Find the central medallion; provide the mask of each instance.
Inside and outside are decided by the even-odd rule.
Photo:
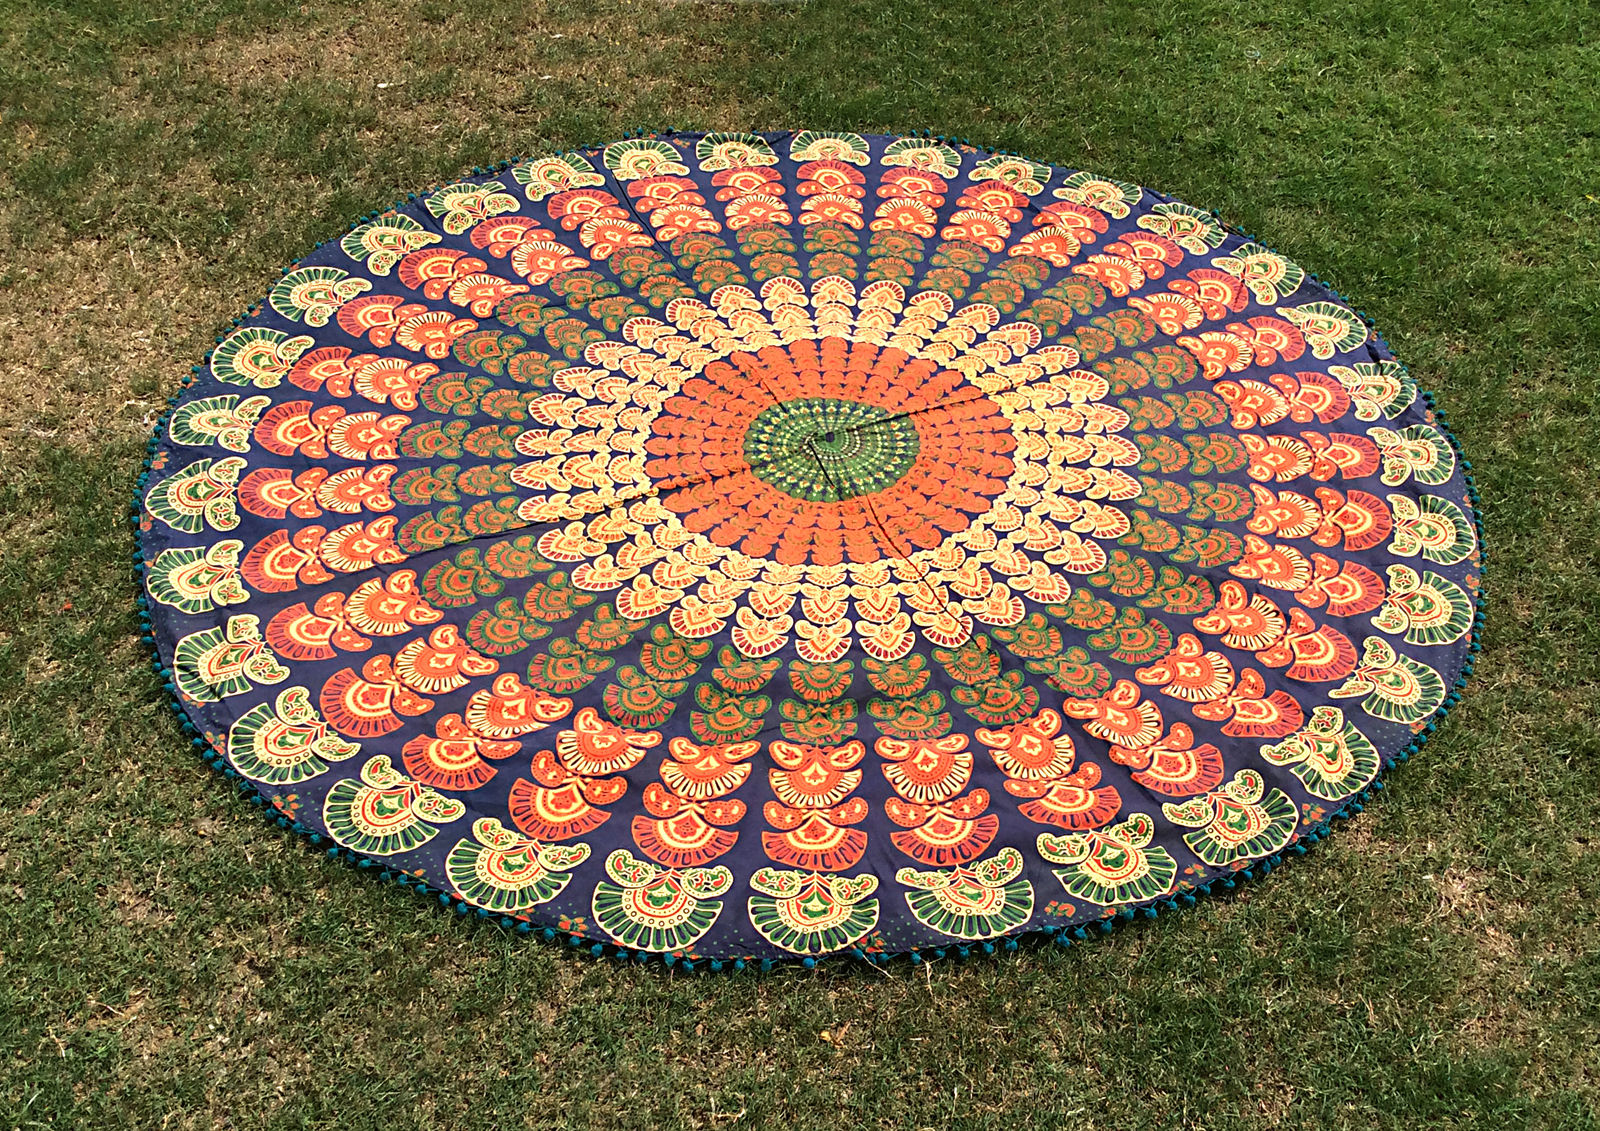
[[[968,528],[1002,494],[1013,471],[1016,442],[1002,409],[957,371],[893,346],[825,336],[734,353],[709,363],[671,397],[651,423],[646,469],[666,508],[678,516],[686,529],[724,548],[786,564],[828,566],[908,557]]]
[[[744,455],[756,477],[789,495],[812,502],[834,502],[887,490],[914,466],[921,446],[916,427],[909,415],[896,415],[879,406],[837,398],[806,398],[777,404],[761,412],[749,427],[744,440]]]

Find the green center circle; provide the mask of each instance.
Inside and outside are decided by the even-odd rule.
[[[744,439],[744,456],[757,478],[790,496],[814,502],[833,502],[886,490],[911,470],[919,454],[920,440],[913,420],[873,405],[835,398],[806,398],[779,403],[761,412],[751,423]]]

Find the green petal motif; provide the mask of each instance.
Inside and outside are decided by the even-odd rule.
[[[426,788],[397,771],[387,757],[379,755],[369,760],[362,768],[360,780],[343,779],[335,783],[324,801],[323,817],[330,834],[340,845],[368,855],[387,856],[417,848],[437,835],[439,829],[430,821],[447,822],[463,816],[465,805]]]
[[[1061,836],[1044,832],[1036,842],[1042,858],[1065,866],[1054,870],[1069,895],[1108,907],[1155,898],[1170,890],[1177,873],[1177,863],[1163,847],[1150,845],[1156,828],[1152,816],[1137,812],[1121,823],[1101,830]]]
[[[590,857],[588,844],[545,844],[506,829],[497,818],[485,818],[474,821],[471,838],[460,839],[447,855],[446,871],[456,891],[475,905],[498,913],[516,913],[547,902],[559,895],[571,881],[570,871]]]
[[[242,604],[250,598],[237,567],[244,543],[236,539],[224,539],[203,547],[175,547],[161,551],[151,564],[146,576],[146,586],[152,600],[191,615],[203,613],[223,605]]]
[[[325,773],[330,761],[341,761],[358,755],[362,748],[333,732],[311,702],[309,690],[301,685],[284,689],[273,704],[260,703],[243,714],[228,731],[227,750],[229,761],[244,776],[274,785],[295,784]]]
[[[851,877],[763,868],[752,874],[751,886],[755,893],[748,901],[748,915],[753,926],[776,947],[797,955],[817,955],[829,953],[857,942],[878,924],[879,901],[867,898],[878,888],[877,878],[869,874]]]
[[[980,940],[1003,935],[1028,921],[1034,908],[1034,891],[1029,881],[1020,878],[1024,864],[1020,851],[1008,847],[989,860],[949,870],[922,871],[906,868],[897,872],[896,881],[914,890],[906,892],[906,902],[918,921],[943,934],[962,939]]]
[[[639,859],[625,849],[617,849],[606,860],[606,871],[612,882],[597,882],[591,905],[597,921],[621,946],[652,952],[683,952],[710,930],[724,907],[719,898],[732,886],[732,873],[725,867],[670,869]]]
[[[1375,778],[1379,768],[1379,755],[1370,740],[1346,720],[1342,709],[1320,705],[1312,711],[1311,722],[1279,744],[1262,745],[1261,756],[1272,765],[1289,767],[1313,795],[1329,800],[1343,798],[1359,791]]]
[[[1231,782],[1210,793],[1179,804],[1164,804],[1162,814],[1175,824],[1194,828],[1182,838],[1197,857],[1210,866],[1221,867],[1270,856],[1285,847],[1298,825],[1298,813],[1293,800],[1279,789],[1265,790],[1264,778],[1255,770],[1247,769],[1239,771]]]

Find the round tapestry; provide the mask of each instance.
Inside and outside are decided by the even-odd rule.
[[[1305,844],[1435,727],[1476,651],[1480,552],[1467,471],[1428,398],[1357,314],[1299,266],[1196,208],[1133,184],[937,138],[810,132],[660,134],[499,166],[374,213],[294,266],[217,346],[164,423],[140,494],[141,565],[158,665],[210,760],[243,780],[281,822],[452,906],[609,953],[721,964],[968,948],[1038,930],[1061,936],[1176,903]]]

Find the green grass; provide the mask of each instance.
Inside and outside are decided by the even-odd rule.
[[[1600,499],[1595,470],[1600,391],[1600,18],[1588,5],[1337,0],[1302,5],[873,2],[284,4],[281,0],[217,0],[180,7],[136,0],[0,0],[0,905],[0,1127],[1056,1127],[1600,1127],[1600,880]],[[1330,279],[1367,311],[1446,409],[1479,477],[1491,554],[1489,624],[1475,682],[1436,740],[1323,849],[1235,896],[1068,951],[1031,947],[1008,959],[706,978],[591,959],[466,923],[331,863],[265,824],[189,752],[137,645],[125,510],[152,415],[230,316],[260,296],[277,269],[366,209],[500,156],[606,140],[640,125],[941,131],[1162,188],[1223,215]]]

